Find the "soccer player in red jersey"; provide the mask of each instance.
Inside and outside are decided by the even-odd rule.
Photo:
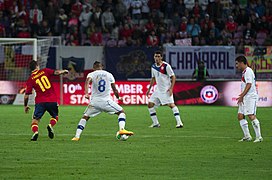
[[[58,106],[56,94],[53,86],[51,82],[51,77],[55,75],[59,75],[68,73],[68,70],[55,70],[46,68],[40,69],[37,61],[32,60],[29,65],[32,72],[29,78],[26,83],[26,89],[24,97],[24,107],[25,113],[28,113],[30,109],[28,105],[29,95],[32,94],[32,90],[34,89],[36,93],[35,102],[35,108],[32,121],[31,128],[34,133],[30,141],[37,141],[38,135],[38,125],[40,120],[46,111],[51,115],[50,122],[47,127],[48,133],[49,138],[53,139],[54,135],[53,126],[57,123],[58,119]]]

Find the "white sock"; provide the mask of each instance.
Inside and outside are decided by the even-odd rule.
[[[156,111],[154,107],[150,108],[148,108],[150,114],[151,120],[152,118],[153,125],[155,125],[159,124],[158,119],[156,115]]]
[[[82,118],[79,122],[77,128],[75,137],[78,138],[80,138],[80,136],[85,127],[87,121],[85,121],[87,120]]]
[[[125,129],[125,125],[126,121],[125,123],[126,117],[125,113],[120,113],[118,117],[119,130]]]
[[[256,136],[256,138],[262,137],[261,136],[260,123],[258,119],[257,118],[252,121],[252,125],[254,129]]]
[[[180,117],[179,109],[178,109],[176,105],[174,108],[172,108],[173,113],[176,120],[177,125],[183,125],[183,124]]]
[[[249,132],[248,123],[246,119],[243,119],[239,121],[240,123],[240,125],[244,134],[244,137],[250,137],[251,136]]]

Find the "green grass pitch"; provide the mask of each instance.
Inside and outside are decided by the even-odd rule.
[[[33,106],[30,114],[24,114],[24,106],[6,106],[2,105],[0,117],[1,124],[0,129],[0,179],[61,179],[65,180],[70,179],[111,179],[141,179],[154,180],[161,179],[165,180],[174,179],[271,179],[272,175],[272,108],[258,108],[257,116],[261,123],[262,133],[264,139],[262,143],[245,142],[241,143],[237,142],[242,136],[242,132],[236,117],[237,107],[199,106],[178,106],[185,126],[181,129],[175,129],[175,120],[169,107],[161,107],[156,110],[162,128],[147,128],[152,123],[146,106],[124,106],[127,115],[126,128],[136,133],[126,141],[119,141],[115,138],[115,134],[118,129],[117,115],[102,114],[89,120],[79,142],[72,142],[71,139],[74,135],[79,120],[86,106],[60,106],[59,122],[55,127],[55,138],[51,140],[47,136],[46,127],[49,121],[48,113],[44,116],[39,126],[39,137],[37,142],[29,142],[32,135],[30,127]],[[251,124],[249,124],[251,135],[255,135]]]

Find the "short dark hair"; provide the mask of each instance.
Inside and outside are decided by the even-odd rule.
[[[102,62],[96,61],[95,61],[93,65],[93,68],[96,68],[94,69],[98,68],[101,63]]]
[[[234,60],[238,62],[244,62],[242,63],[247,64],[247,60],[245,56],[241,55],[242,56],[239,56]]]
[[[162,57],[163,55],[162,51],[158,51],[160,50],[156,51],[155,50],[155,54],[160,54]]]
[[[31,71],[35,70],[38,65],[38,62],[34,60],[33,60],[29,62],[29,67]]]

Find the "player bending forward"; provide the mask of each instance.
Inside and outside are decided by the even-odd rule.
[[[117,114],[118,116],[119,130],[119,134],[122,135],[124,134],[129,136],[133,135],[133,132],[125,130],[126,115],[122,107],[112,100],[110,93],[111,87],[117,99],[122,100],[119,96],[118,92],[115,86],[115,80],[112,74],[104,70],[102,70],[103,66],[100,62],[96,61],[93,65],[94,71],[88,74],[85,83],[85,98],[90,99],[90,102],[85,111],[83,116],[80,120],[77,127],[76,134],[72,141],[79,141],[80,136],[86,125],[86,123],[90,117],[94,117],[103,112],[107,112],[110,114]],[[90,98],[88,93],[89,86],[90,82],[92,85],[92,94]]]

